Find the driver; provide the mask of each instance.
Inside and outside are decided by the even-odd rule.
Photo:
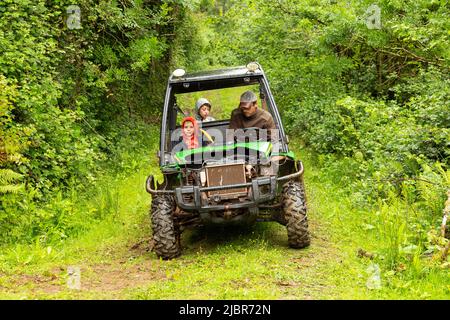
[[[257,101],[257,97],[255,93],[251,91],[246,91],[241,95],[239,107],[232,111],[229,128],[235,130],[233,133],[233,139],[238,138],[243,138],[235,135],[240,134],[238,129],[253,128],[257,128],[267,130],[266,141],[270,141],[276,137],[276,126],[272,116],[268,111],[258,108]],[[274,164],[267,168],[266,172],[261,171],[261,175],[276,175],[278,171],[278,159],[274,159]],[[246,169],[248,172],[252,166],[247,164]],[[245,133],[243,133],[244,137]]]
[[[270,130],[276,128],[272,115],[268,111],[264,110],[258,108],[257,101],[257,97],[255,93],[251,91],[246,91],[241,95],[239,107],[232,111],[230,120],[229,129],[237,129],[254,127],[268,130],[268,137],[270,137]]]

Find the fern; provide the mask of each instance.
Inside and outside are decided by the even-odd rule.
[[[23,189],[23,184],[15,184],[16,181],[22,178],[22,175],[13,171],[9,169],[0,169],[0,194],[11,193],[17,193]]]
[[[24,187],[23,183],[18,185],[4,185],[6,186],[0,185],[0,194],[11,193],[16,194],[20,192]]]

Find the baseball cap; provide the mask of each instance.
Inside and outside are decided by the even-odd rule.
[[[249,103],[249,102],[253,102],[257,101],[257,97],[255,93],[251,91],[247,91],[243,93],[240,98],[240,102]]]

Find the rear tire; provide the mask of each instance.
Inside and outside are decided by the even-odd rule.
[[[154,249],[157,256],[165,260],[175,258],[181,254],[181,249],[179,241],[179,232],[174,222],[172,214],[175,208],[175,203],[173,197],[168,195],[155,195],[152,200],[151,213],[151,218],[153,234]]]
[[[310,245],[310,234],[308,230],[306,199],[303,183],[291,180],[283,186],[283,190],[282,203],[284,218],[286,225],[288,237],[288,243],[291,248],[303,248]]]

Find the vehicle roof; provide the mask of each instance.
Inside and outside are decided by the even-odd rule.
[[[196,81],[211,80],[233,78],[250,76],[263,75],[263,70],[259,69],[251,73],[245,66],[240,66],[238,67],[234,67],[212,70],[198,72],[188,73],[181,77],[174,77],[172,74],[169,79],[169,83],[175,83]]]

